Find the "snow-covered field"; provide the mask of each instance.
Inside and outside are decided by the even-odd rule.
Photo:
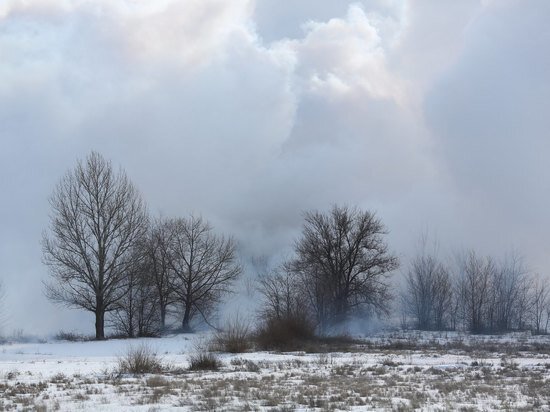
[[[75,342],[11,343],[0,345],[0,409],[55,410],[271,410],[275,411],[316,410],[550,410],[550,338],[520,334],[497,336],[469,336],[456,333],[435,333],[400,332],[381,334],[363,339],[356,344],[321,347],[318,353],[295,352],[289,353],[254,352],[241,354],[217,354],[224,364],[219,371],[188,371],[189,356],[205,345],[208,334],[178,335],[157,339],[115,340],[100,342]],[[117,373],[118,360],[130,347],[143,343],[154,349],[168,369],[164,373],[135,376]]]

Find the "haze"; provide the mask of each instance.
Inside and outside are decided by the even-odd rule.
[[[388,242],[405,266],[419,236],[427,230],[438,239],[444,255],[462,247],[500,256],[512,248],[522,253],[531,272],[550,274],[550,169],[547,164],[550,153],[550,2],[539,0],[426,1],[240,0],[163,1],[99,0],[4,0],[0,5],[0,276],[5,288],[6,330],[21,328],[30,333],[48,333],[76,328],[91,331],[92,323],[81,325],[82,313],[53,306],[43,295],[42,281],[48,273],[41,261],[40,235],[48,226],[48,197],[63,174],[93,149],[123,168],[142,193],[153,215],[184,216],[193,211],[211,221],[219,232],[233,234],[240,243],[243,261],[262,255],[274,260],[288,252],[300,230],[303,211],[344,203],[375,211],[389,230]]]

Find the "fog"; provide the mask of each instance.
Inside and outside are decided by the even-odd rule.
[[[54,306],[44,297],[42,283],[48,273],[41,260],[40,236],[48,226],[48,197],[63,174],[94,149],[125,170],[141,192],[153,215],[184,216],[192,212],[210,220],[218,232],[235,235],[244,261],[263,255],[274,261],[291,252],[293,240],[299,235],[303,211],[345,204],[375,211],[389,230],[388,245],[406,263],[420,235],[427,231],[439,240],[443,255],[462,248],[476,248],[480,253],[502,255],[512,247],[523,254],[531,272],[549,273],[550,171],[546,164],[550,154],[548,102],[550,98],[550,3],[542,0],[421,1],[317,1],[284,2],[273,0],[132,1],[128,0],[4,0],[0,5],[0,276],[5,288],[6,328],[40,334],[73,329],[92,330],[93,324],[83,313]]]

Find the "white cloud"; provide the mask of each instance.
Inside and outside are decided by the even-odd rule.
[[[39,234],[47,224],[47,197],[60,175],[93,148],[125,167],[155,210],[169,215],[200,211],[218,227],[239,237],[248,253],[275,254],[288,248],[299,228],[302,210],[342,202],[377,210],[390,229],[392,246],[402,252],[426,225],[435,227],[444,243],[467,242],[491,225],[485,241],[504,238],[498,224],[513,218],[513,213],[499,207],[503,197],[490,189],[490,170],[502,171],[505,182],[518,182],[531,202],[544,205],[548,200],[532,182],[535,176],[549,177],[542,167],[532,167],[548,149],[544,139],[548,76],[544,19],[550,14],[543,7],[539,17],[510,0],[504,9],[476,2],[380,1],[338,2],[317,0],[300,3],[205,0],[185,1],[36,1],[10,0],[0,3],[0,173],[10,178],[0,181],[0,191],[9,194],[0,205],[0,257],[13,311],[30,328],[44,328],[43,322],[13,292],[25,285],[39,306],[47,308],[38,279],[46,274],[40,262]],[[506,132],[511,124],[524,131],[531,145],[524,146],[519,132],[502,146],[509,159],[518,153],[524,174],[507,171],[503,162],[491,160],[489,169],[482,166],[494,141],[484,131]],[[527,233],[543,238],[535,223],[544,216],[542,206],[524,221],[522,242],[531,245]],[[487,193],[482,208],[464,207],[477,204],[469,188],[480,188]],[[470,144],[478,144],[480,157],[469,157]],[[483,102],[479,111],[469,103]],[[514,100],[506,100],[512,90]]]
[[[304,25],[305,38],[285,42],[286,46],[296,54],[298,61],[297,73],[301,78],[305,89],[315,93],[338,94],[353,92],[360,88],[373,98],[403,100],[403,86],[401,81],[389,72],[386,62],[386,51],[383,47],[378,28],[373,24],[360,6],[356,4],[350,6],[346,18],[333,18],[326,22],[320,22],[310,21]]]

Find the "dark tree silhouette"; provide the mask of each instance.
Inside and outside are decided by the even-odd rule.
[[[241,267],[236,260],[236,245],[232,238],[225,238],[214,234],[210,225],[200,217],[192,216],[188,219],[182,218],[174,219],[169,222],[171,228],[170,245],[170,266],[174,276],[174,290],[183,308],[182,327],[183,331],[191,331],[191,322],[196,315],[201,316],[207,323],[211,311],[220,300],[221,296],[228,291],[231,284],[241,274]]]
[[[391,299],[387,278],[390,272],[398,267],[398,259],[389,252],[382,236],[387,233],[380,220],[371,212],[335,206],[329,213],[313,212],[306,213],[302,234],[295,247],[296,257],[290,261],[287,268],[302,277],[308,297],[323,331],[325,327],[338,322],[347,320],[350,315],[366,310],[373,310],[380,313],[387,313]]]
[[[91,152],[84,162],[79,161],[75,169],[68,172],[57,185],[50,199],[52,209],[50,227],[49,231],[43,235],[43,250],[44,262],[50,267],[51,279],[46,284],[46,294],[52,301],[72,307],[81,308],[95,313],[96,339],[104,339],[105,313],[114,309],[118,302],[126,295],[128,275],[132,267],[132,251],[136,243],[143,235],[146,228],[147,217],[144,202],[124,171],[114,172],[111,163],[95,152]]]
[[[117,334],[132,337],[155,336],[159,335],[162,329],[161,324],[159,300],[151,267],[151,262],[144,250],[146,243],[144,238],[141,246],[135,248],[133,260],[134,260],[133,268],[129,272],[125,282],[126,287],[126,291],[123,298],[118,301],[109,317],[109,324],[113,327]]]
[[[160,326],[162,331],[166,325],[166,318],[169,306],[175,304],[177,300],[174,288],[174,276],[171,266],[170,248],[171,240],[171,225],[169,221],[159,218],[150,226],[145,243],[143,252],[146,257],[148,262],[151,280],[155,290],[160,317]]]
[[[548,316],[548,308],[550,308],[550,290],[547,285],[548,280],[537,276],[533,282],[531,304],[530,311],[532,327],[533,332],[537,334],[547,333],[547,325],[549,320]]]
[[[463,321],[467,329],[474,333],[481,333],[489,329],[488,320],[488,310],[491,296],[490,293],[493,286],[492,282],[495,277],[497,269],[496,265],[493,259],[489,257],[480,257],[473,251],[471,251],[459,257],[459,266],[460,276],[458,282],[458,290]]]
[[[452,296],[452,283],[449,271],[446,267],[433,256],[428,254],[422,254],[415,257],[412,261],[406,276],[406,289],[404,298],[407,311],[413,316],[419,329],[428,330],[434,329],[439,330],[447,328],[451,308]]]

